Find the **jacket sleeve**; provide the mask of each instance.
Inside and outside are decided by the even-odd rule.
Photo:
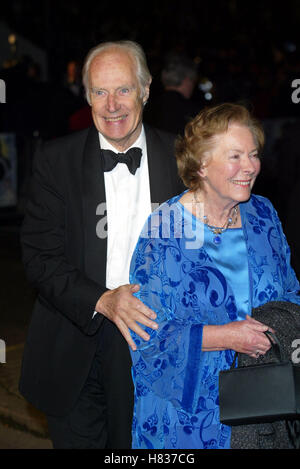
[[[67,202],[61,182],[62,178],[58,176],[60,170],[58,157],[53,158],[53,147],[51,151],[47,147],[39,150],[35,156],[31,186],[21,233],[21,241],[25,270],[29,281],[38,291],[41,301],[51,309],[63,314],[86,334],[94,334],[101,323],[103,316],[97,313],[93,319],[95,304],[106,288],[90,279],[78,268],[71,263],[66,254],[66,206]]]

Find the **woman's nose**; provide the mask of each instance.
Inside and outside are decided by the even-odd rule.
[[[243,158],[242,168],[244,172],[248,173],[252,173],[256,171],[257,167],[256,161],[251,158],[252,157],[245,156],[245,158]]]

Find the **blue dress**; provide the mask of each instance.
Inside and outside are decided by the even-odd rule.
[[[289,249],[275,210],[267,199],[253,195],[249,201],[240,205],[243,229],[229,229],[222,234],[222,243],[217,248],[212,241],[213,234],[178,202],[182,195],[173,198],[161,205],[149,218],[139,238],[131,263],[130,283],[139,283],[141,287],[136,296],[156,312],[159,325],[157,332],[146,328],[151,337],[149,342],[144,341],[133,332],[131,332],[139,350],[132,352],[132,373],[135,390],[135,398],[132,430],[133,448],[175,449],[230,448],[231,427],[219,423],[218,375],[221,370],[230,368],[233,357],[233,350],[202,352],[202,331],[204,325],[219,325],[245,318],[252,308],[273,300],[292,301],[299,304],[300,298],[296,294],[300,287],[290,264]]]

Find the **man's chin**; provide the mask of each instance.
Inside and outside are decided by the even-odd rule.
[[[125,151],[129,147],[136,141],[140,134],[141,130],[141,126],[135,129],[131,133],[127,130],[117,131],[112,132],[110,128],[107,129],[107,127],[98,129],[99,131],[110,144],[120,151]]]

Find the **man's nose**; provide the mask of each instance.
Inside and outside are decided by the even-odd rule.
[[[107,108],[109,112],[116,112],[119,108],[120,107],[117,99],[115,95],[111,94],[109,94],[107,98]]]

